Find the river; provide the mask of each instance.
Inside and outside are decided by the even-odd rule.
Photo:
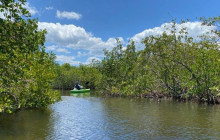
[[[73,140],[78,139],[86,140],[88,139],[101,140],[134,139],[151,139],[155,140],[162,139],[166,139],[170,140],[175,139],[220,139],[220,106],[216,105],[207,105],[194,103],[190,102],[186,103],[182,103],[169,100],[161,100],[161,102],[157,102],[157,100],[146,99],[112,98],[106,98],[90,96],[62,96],[62,101],[56,103],[49,106],[45,109],[31,110],[22,110],[12,115],[4,115],[0,116],[0,140],[16,139],[17,140],[48,139],[48,140],[52,139]]]

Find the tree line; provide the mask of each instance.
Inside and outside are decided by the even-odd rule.
[[[103,94],[122,96],[139,96],[143,97],[150,94],[157,95],[161,94],[166,96],[170,96],[181,99],[196,99],[201,102],[218,103],[220,102],[220,43],[220,17],[208,18],[210,19],[201,18],[201,22],[202,26],[215,26],[214,30],[204,34],[195,39],[188,36],[187,28],[183,27],[181,30],[177,30],[177,25],[175,21],[172,21],[172,26],[167,28],[167,29],[163,34],[155,36],[148,36],[142,40],[142,44],[144,45],[144,49],[140,50],[137,49],[134,41],[129,42],[125,49],[118,39],[118,45],[110,51],[104,50],[105,58],[101,61],[97,61],[87,65],[82,65],[78,67],[74,67],[66,64],[57,67],[59,77],[54,84],[54,88],[71,89],[74,85],[74,81],[80,81],[85,86],[90,87]],[[182,24],[186,23],[182,20]]]

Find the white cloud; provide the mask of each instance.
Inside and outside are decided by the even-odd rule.
[[[53,45],[51,46],[47,46],[46,49],[50,51],[55,51],[57,48],[57,46]]]
[[[51,10],[55,9],[51,6],[47,7],[44,8],[47,10]]]
[[[84,28],[75,26],[76,25],[71,24],[67,25],[63,25],[59,23],[55,23],[39,22],[39,29],[47,29],[46,42],[55,45],[47,47],[48,50],[51,50],[57,52],[61,52],[68,53],[68,51],[78,51],[76,57],[78,58],[86,56],[90,58],[85,62],[83,63],[88,63],[91,59],[92,57],[96,58],[105,56],[104,55],[103,50],[104,49],[110,50],[117,45],[115,38],[110,38],[106,41],[103,41],[101,38],[93,36],[91,33],[87,32]],[[198,35],[201,35],[215,28],[216,27],[205,26],[201,26],[201,22],[188,22],[181,25],[182,24],[177,24],[176,26],[178,32],[182,27],[186,27],[188,28],[189,36],[191,36],[196,39]],[[147,36],[154,35],[160,35],[165,31],[173,25],[170,23],[165,23],[160,26],[161,27],[156,27],[151,29],[147,29],[133,36],[131,39],[135,41],[140,45],[141,41]],[[64,56],[58,56],[57,60],[61,62],[68,62],[75,65],[80,63],[78,62],[80,61],[74,61],[75,58],[69,57],[65,58]],[[119,37],[120,40],[123,45],[125,43],[123,39],[124,38]],[[58,46],[62,46],[63,47],[58,47]],[[122,48],[125,49],[125,47]]]
[[[60,55],[56,55],[56,61],[61,62],[63,64],[64,63],[68,63],[72,65],[79,65],[80,63],[83,64],[89,64],[93,61],[95,60],[96,61],[100,61],[102,60],[97,57],[90,57],[85,61],[87,62],[83,62],[83,63],[79,61],[77,61],[76,62],[75,57],[71,56]]]
[[[72,65],[79,65],[80,63],[80,61],[75,61],[75,57],[71,56],[57,55],[56,56],[56,61],[63,63],[68,63]]]
[[[2,12],[0,12],[0,18],[5,19],[5,18]],[[0,6],[2,4],[0,0]]]
[[[192,37],[197,40],[198,40],[198,36],[205,34],[207,32],[209,32],[215,28],[214,26],[203,26],[202,27],[201,22],[185,22],[187,23],[180,24],[176,24],[177,32],[179,32],[182,28],[186,27],[188,32],[188,36]],[[165,31],[167,31],[167,27],[169,29],[171,29],[172,25],[172,23],[165,23],[160,26],[161,27],[156,27],[151,29],[147,29],[133,36],[131,39],[138,43],[139,43],[146,37],[151,35],[156,36],[156,35],[160,35]]]
[[[55,51],[57,52],[70,53],[67,49],[63,48],[59,48]]]
[[[1,11],[0,14],[0,18],[5,19],[5,17]]]
[[[91,61],[100,61],[102,60],[96,57],[90,57],[86,60],[85,64],[89,64],[93,62]]]
[[[101,38],[95,37],[90,33],[86,32],[84,28],[75,26],[76,25],[69,24],[71,25],[62,25],[59,23],[55,23],[39,22],[39,29],[46,29],[47,31],[46,39],[47,43],[52,43],[57,45],[58,46],[63,46],[69,49],[75,49],[73,50],[79,49],[88,51],[88,55],[90,56],[99,57],[103,56],[103,49],[107,49],[110,50],[114,47],[116,46],[116,42],[115,38],[110,38],[106,41],[103,41]],[[118,38],[122,41],[120,42],[124,42],[123,39],[124,38]]]
[[[35,7],[29,6],[31,5],[27,2],[26,4],[25,2],[24,8],[26,8],[31,14],[32,15],[39,14],[39,13],[36,9]]]
[[[77,57],[81,57],[86,56],[89,54],[85,52],[78,51],[77,53]]]
[[[66,11],[60,12],[58,9],[56,14],[58,18],[63,19],[61,18],[74,19],[78,20],[83,16],[81,14],[74,12],[68,12]]]
[[[54,45],[50,46],[48,46],[45,48],[49,51],[57,52],[66,53],[72,53],[69,51],[65,48],[64,48]]]

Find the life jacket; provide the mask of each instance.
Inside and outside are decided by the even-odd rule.
[[[77,85],[79,84],[75,85],[75,87],[78,91],[79,90],[81,89],[79,85]]]

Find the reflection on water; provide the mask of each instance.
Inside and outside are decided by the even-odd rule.
[[[85,96],[62,96],[63,101],[59,102],[48,107],[48,109],[42,110],[29,110],[21,111],[14,115],[10,116],[0,116],[0,139],[49,139],[119,139],[197,139],[220,139],[220,106],[210,106],[191,103],[180,103],[167,100],[163,100],[159,103],[153,100],[141,99],[115,98],[104,98]]]
[[[90,92],[80,93],[70,93],[70,90],[59,90],[62,96],[76,96],[81,97],[90,96]]]
[[[59,90],[62,96],[70,96],[70,90]]]
[[[46,109],[42,110],[23,110],[13,115],[4,115],[0,116],[0,140],[9,139],[23,140],[26,139],[44,139],[49,135],[52,130],[50,124],[54,125],[52,124],[54,123],[49,121],[51,121],[51,112],[49,109]]]

